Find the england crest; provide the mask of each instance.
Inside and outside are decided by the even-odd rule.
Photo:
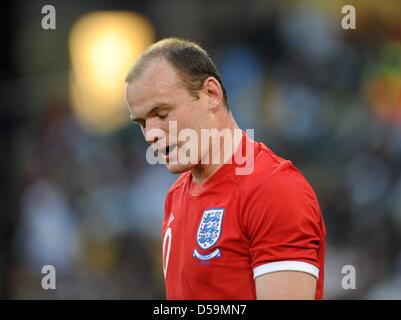
[[[224,208],[218,208],[216,209],[208,209],[204,211],[202,217],[197,233],[197,243],[201,249],[206,250],[210,248],[217,243],[220,237],[223,217],[224,213]]]

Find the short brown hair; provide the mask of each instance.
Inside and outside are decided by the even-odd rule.
[[[158,57],[164,58],[176,69],[189,93],[196,98],[199,99],[198,91],[202,88],[204,81],[210,76],[215,78],[219,83],[223,92],[223,102],[228,109],[228,100],[226,91],[224,87],[220,76],[214,63],[206,51],[197,44],[191,41],[175,38],[166,38],[151,45],[141,56],[131,69],[128,74],[125,80],[128,84],[139,77],[149,61],[153,58]]]

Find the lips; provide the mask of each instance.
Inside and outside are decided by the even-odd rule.
[[[170,145],[160,149],[157,151],[160,152],[162,155],[167,156],[168,156],[170,152],[171,152],[176,148],[176,144],[172,144],[174,145]]]

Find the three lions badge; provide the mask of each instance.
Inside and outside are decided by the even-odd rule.
[[[206,209],[203,213],[198,229],[196,237],[199,248],[203,250],[200,251],[207,251],[217,243],[220,238],[222,228],[222,224],[224,213],[224,208],[214,208],[212,209]],[[209,260],[215,258],[221,258],[221,253],[219,248],[214,249],[211,253],[200,253],[196,247],[193,253],[193,257],[197,258],[203,261]]]

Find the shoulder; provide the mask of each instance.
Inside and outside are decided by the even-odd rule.
[[[240,187],[244,205],[250,206],[259,205],[266,207],[269,205],[288,207],[294,205],[301,205],[316,202],[316,196],[311,186],[301,172],[293,165],[292,161],[283,158],[277,155],[262,143],[258,143],[258,150],[255,154],[254,170],[250,175],[237,178],[242,181],[238,184]]]
[[[262,143],[258,142],[255,145],[255,151],[253,167],[249,174],[243,176],[239,175],[237,177],[238,182],[242,187],[243,191],[253,192],[255,189],[276,187],[283,186],[297,182],[302,184],[306,182],[306,180],[298,169],[293,165],[292,161],[283,158],[279,156]]]
[[[255,160],[255,169],[252,175],[244,178],[244,183],[238,184],[240,189],[240,209],[244,233],[246,234],[249,239],[256,239],[265,235],[265,231],[269,229],[270,237],[274,238],[276,233],[278,239],[289,234],[302,234],[306,230],[311,234],[325,234],[320,207],[316,196],[312,188],[300,171],[290,161],[277,156],[267,148],[259,153]]]

